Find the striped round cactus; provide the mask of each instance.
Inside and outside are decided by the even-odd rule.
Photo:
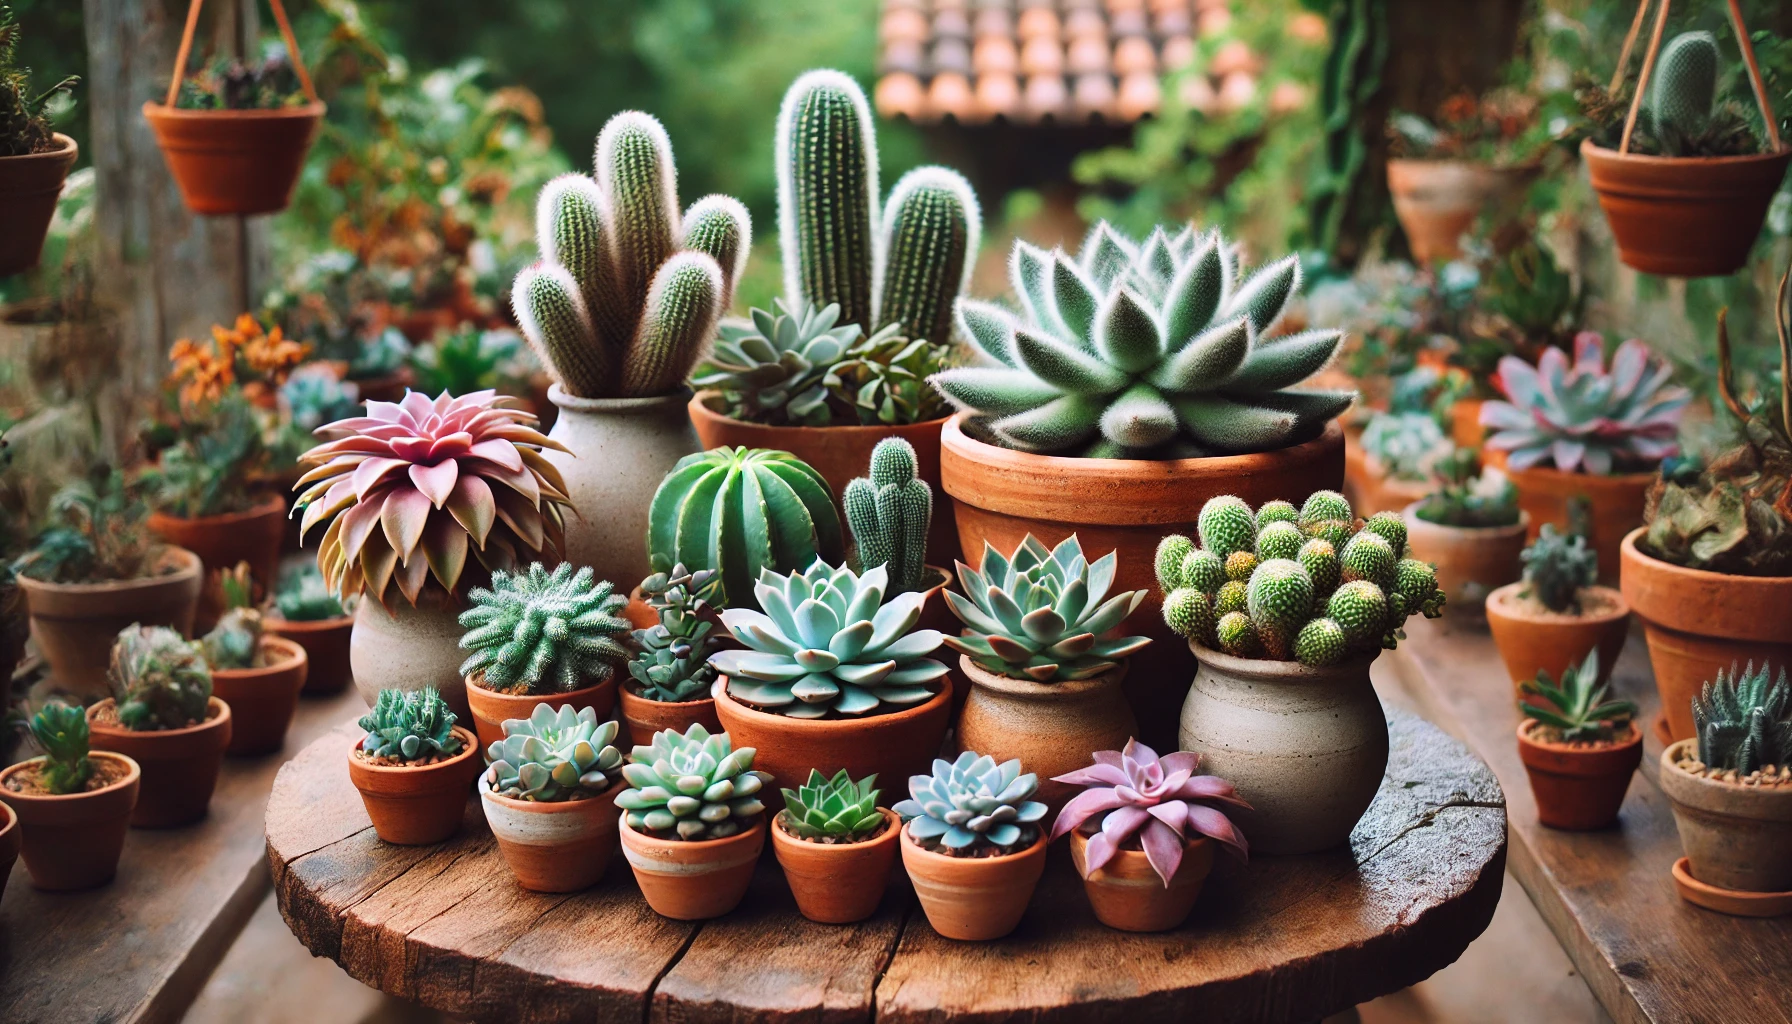
[[[868,476],[850,480],[843,494],[843,504],[861,573],[881,565],[887,569],[892,594],[921,590],[926,573],[925,555],[932,510],[932,491],[917,475],[917,456],[912,444],[896,436],[880,440],[872,452]]]

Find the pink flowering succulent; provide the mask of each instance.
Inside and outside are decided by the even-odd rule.
[[[1196,774],[1201,756],[1180,750],[1161,757],[1150,747],[1131,738],[1123,751],[1094,752],[1092,765],[1057,777],[1053,781],[1087,787],[1064,806],[1051,829],[1054,840],[1092,819],[1099,819],[1099,830],[1089,838],[1085,856],[1086,872],[1091,874],[1109,862],[1128,840],[1136,837],[1150,864],[1167,887],[1180,865],[1186,843],[1201,836],[1210,837],[1241,858],[1249,856],[1246,838],[1219,807],[1227,806],[1249,810],[1251,806],[1236,795],[1234,785],[1219,777]]]

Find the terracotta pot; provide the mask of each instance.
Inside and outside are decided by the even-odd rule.
[[[618,698],[621,709],[621,716],[626,726],[625,735],[618,740],[638,745],[649,745],[654,734],[669,728],[683,734],[693,723],[702,723],[711,734],[722,731],[715,700],[709,697],[685,702],[663,702],[651,700],[634,693],[626,683],[620,689]]]
[[[843,495],[849,481],[868,474],[872,449],[884,438],[895,436],[910,442],[917,454],[917,476],[939,495],[941,486],[940,435],[945,418],[904,425],[805,427],[771,426],[728,418],[705,404],[717,394],[706,390],[689,400],[689,415],[704,450],[725,446],[769,449],[789,452],[816,469],[828,483],[844,522]],[[927,561],[947,565],[960,556],[953,510],[944,502],[935,501],[929,533]]]
[[[276,109],[238,110],[183,110],[150,101],[142,109],[188,209],[200,215],[252,215],[279,212],[287,207],[326,108],[321,102]]]
[[[21,831],[17,814],[5,802],[0,802],[0,898],[4,895],[6,884],[19,855],[21,847]]]
[[[618,818],[622,849],[646,901],[659,915],[678,920],[705,920],[728,914],[743,900],[765,842],[766,823],[763,815],[750,829],[725,838],[691,842],[667,840],[647,835],[627,826],[624,814]]]
[[[1486,527],[1459,527],[1432,523],[1417,516],[1418,501],[1401,510],[1407,527],[1408,556],[1435,565],[1438,586],[1446,595],[1445,613],[1453,617],[1474,618],[1484,614],[1484,603],[1491,592],[1520,578],[1522,571],[1520,556],[1525,545],[1528,528],[1527,518],[1521,510],[1519,522],[1510,526]]]
[[[347,614],[327,619],[306,621],[281,619],[276,613],[264,617],[265,631],[298,644],[306,653],[308,665],[304,687],[301,692],[306,695],[328,695],[342,692],[353,679],[350,661],[350,646],[354,617]]]
[[[8,777],[44,760],[35,757],[0,771],[0,797],[18,818],[22,852],[33,886],[46,891],[66,891],[92,888],[110,881],[115,875],[133,809],[139,796],[141,769],[130,757],[118,753],[95,751],[88,756],[95,761],[106,760],[126,766],[125,777],[101,789],[64,795],[32,795],[11,791],[5,784]]]
[[[189,824],[205,817],[233,727],[231,707],[214,695],[209,701],[208,717],[202,722],[179,729],[134,731],[117,724],[114,699],[108,698],[86,709],[92,749],[110,751],[131,757],[139,766],[141,774],[140,793],[129,823],[137,828],[163,828]]]
[[[1627,736],[1606,745],[1583,747],[1537,740],[1530,735],[1538,720],[1527,718],[1517,727],[1518,746],[1537,805],[1539,821],[1547,827],[1568,830],[1590,830],[1608,827],[1616,820],[1632,776],[1642,758],[1642,734],[1635,724],[1629,724]]]
[[[354,756],[361,742],[357,739],[347,752],[349,776],[362,798],[365,809],[381,841],[403,845],[429,845],[446,839],[460,828],[471,787],[484,768],[473,733],[456,725],[452,731],[464,743],[461,751],[448,760],[421,766],[392,766],[372,764]]]
[[[618,846],[618,813],[613,800],[626,784],[619,780],[601,794],[586,799],[551,802],[524,801],[495,794],[482,782],[477,786],[486,818],[507,865],[521,887],[536,892],[562,893],[579,891],[592,886],[605,874]]]
[[[943,593],[956,583],[956,574],[951,570],[939,566],[927,565],[926,569],[935,574],[939,582],[925,590],[922,613],[917,625],[917,629],[934,629],[947,636],[959,636],[964,627],[953,613]],[[957,715],[968,698],[971,688],[969,679],[954,661],[947,660],[948,672],[946,678],[950,681],[953,715]]]
[[[397,402],[402,400],[415,382],[413,371],[407,366],[381,375],[351,380],[356,386],[359,399],[363,402],[372,401]]]
[[[715,710],[735,749],[752,746],[757,752],[752,767],[775,777],[762,794],[766,805],[774,812],[784,807],[780,788],[798,788],[814,769],[829,777],[844,768],[854,780],[876,772],[884,787],[900,790],[910,776],[926,773],[940,749],[950,722],[951,690],[946,686],[924,703],[898,711],[852,719],[798,719],[754,709],[729,696],[724,674],[715,690]]]
[[[1681,740],[1664,749],[1660,759],[1659,786],[1670,799],[1680,839],[1693,877],[1711,886],[1747,892],[1782,893],[1792,890],[1792,785],[1752,786],[1694,775],[1683,768],[1681,763],[1696,760],[1696,740]]]
[[[1472,229],[1482,212],[1492,205],[1498,217],[1500,207],[1510,208],[1522,199],[1523,190],[1537,173],[1536,167],[1504,168],[1472,161],[1389,159],[1386,166],[1388,188],[1399,221],[1407,237],[1415,262],[1424,265],[1461,256],[1460,237]]]
[[[171,627],[190,636],[202,582],[200,557],[183,548],[171,548],[165,558],[176,570],[165,574],[133,580],[72,584],[47,583],[24,576],[17,577],[29,611],[31,636],[61,688],[84,699],[99,699],[111,694],[107,676],[111,647],[118,633],[130,624]]]
[[[917,843],[906,826],[901,831],[902,861],[932,928],[943,937],[965,941],[984,941],[1005,937],[1019,925],[1045,867],[1047,839],[1043,829],[1031,847],[1010,854],[991,857],[955,857],[926,850]]]
[[[460,666],[467,654],[457,646],[464,631],[457,620],[461,610],[438,596],[432,602],[426,592],[424,608],[416,608],[398,595],[389,611],[374,600],[365,598],[357,606],[350,644],[351,665],[356,688],[370,708],[381,689],[421,690],[433,686],[450,706],[461,723],[472,720]]]
[[[49,151],[19,156],[0,157],[0,207],[8,211],[6,224],[0,231],[0,278],[22,272],[36,265],[65,180],[78,154],[77,144],[67,135],[56,133],[53,137],[55,144]]]
[[[1460,398],[1450,407],[1451,433],[1451,440],[1457,447],[1480,448],[1484,444],[1486,433],[1480,422],[1480,414],[1486,400],[1478,398]]]
[[[902,821],[889,808],[879,808],[887,823],[883,832],[870,840],[840,845],[806,841],[788,832],[774,818],[770,830],[775,856],[783,869],[799,911],[810,920],[831,924],[853,923],[870,917],[878,908],[898,854]]]
[[[1642,524],[1646,494],[1656,477],[1654,472],[1601,476],[1579,473],[1566,473],[1552,468],[1508,469],[1504,470],[1518,490],[1520,509],[1529,516],[1528,539],[1535,539],[1544,523],[1553,523],[1559,532],[1567,532],[1569,501],[1584,496],[1590,503],[1590,535],[1586,543],[1597,553],[1600,582],[1609,585],[1617,583],[1619,568],[1619,548],[1625,534]]]
[[[254,597],[258,602],[274,582],[283,540],[287,507],[285,497],[275,494],[261,498],[247,511],[210,516],[182,517],[153,512],[147,525],[157,537],[199,554],[208,581],[213,573],[235,568],[238,563],[248,561],[254,582]],[[223,613],[215,587],[203,586],[193,628],[200,633],[207,632]]]
[[[1389,749],[1385,715],[1370,682],[1369,669],[1379,651],[1360,653],[1332,667],[1318,668],[1291,662],[1237,658],[1189,644],[1200,665],[1182,710],[1179,748],[1202,754],[1203,772],[1230,780],[1254,810],[1228,809],[1227,814],[1249,838],[1252,854],[1291,854],[1315,852],[1344,844],[1381,785]]]
[[[1110,927],[1131,932],[1161,932],[1179,927],[1188,918],[1214,862],[1215,841],[1199,836],[1184,846],[1182,859],[1168,886],[1151,866],[1142,850],[1121,849],[1101,868],[1091,874],[1086,869],[1086,851],[1089,839],[1080,828],[1070,833],[1070,850],[1076,870],[1083,877],[1085,889],[1098,920]]]
[[[623,617],[628,620],[634,629],[651,629],[660,623],[658,612],[642,598],[641,587],[637,584],[630,590],[629,601],[624,610]]]
[[[560,412],[548,436],[570,448],[574,456],[549,450],[542,453],[563,474],[576,514],[567,516],[565,558],[576,565],[593,567],[596,576],[626,590],[650,574],[646,542],[650,501],[664,477],[681,458],[700,449],[684,409],[688,391],[652,398],[622,399],[585,399],[569,395],[557,384],[549,388],[549,397]]]
[[[1675,158],[1620,153],[1594,144],[1590,139],[1583,141],[1580,151],[1624,264],[1646,273],[1677,277],[1726,276],[1744,266],[1792,155],[1792,150],[1731,157]]]
[[[1574,616],[1538,615],[1518,599],[1524,584],[1518,581],[1495,590],[1486,601],[1486,617],[1493,637],[1513,683],[1515,695],[1522,695],[1520,684],[1536,679],[1539,671],[1547,673],[1552,681],[1560,682],[1566,669],[1579,666],[1590,650],[1599,649],[1599,682],[1608,681],[1623,648],[1628,631],[1630,606],[1619,592],[1605,587],[1591,587],[1615,605],[1603,614]]]
[[[987,671],[962,654],[958,666],[970,681],[971,691],[959,719],[956,743],[959,751],[969,750],[994,758],[998,763],[1019,757],[1024,771],[1038,774],[1040,784],[1034,798],[1049,805],[1050,819],[1081,787],[1051,781],[1055,777],[1089,765],[1095,751],[1120,750],[1138,733],[1138,723],[1120,688],[1129,666],[1125,660],[1106,673],[1086,679],[1046,683],[1010,678]],[[900,786],[903,780],[889,779],[888,784]]]
[[[575,712],[586,708],[593,709],[599,721],[607,720],[615,706],[617,685],[616,677],[572,691],[543,694],[508,694],[487,689],[479,685],[471,675],[465,678],[465,691],[473,722],[482,751],[504,737],[502,722],[512,719],[529,719],[537,705],[546,704],[557,711],[562,706],[571,707]]]
[[[278,636],[262,635],[261,652],[266,664],[262,667],[238,669],[212,669],[214,695],[231,706],[234,723],[227,751],[231,755],[255,755],[280,750],[297,707],[298,697],[307,676],[308,660],[305,649],[295,642]]]
[[[1645,554],[1636,544],[1643,532],[1640,528],[1623,540],[1621,590],[1643,625],[1668,737],[1672,740],[1691,739],[1695,733],[1690,704],[1705,683],[1714,679],[1717,671],[1756,662],[1792,668],[1792,578],[1737,576],[1681,567]]]

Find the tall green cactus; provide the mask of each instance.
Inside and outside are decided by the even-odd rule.
[[[1666,143],[1670,138],[1685,139],[1700,134],[1710,121],[1716,100],[1716,85],[1720,61],[1715,35],[1707,31],[1692,31],[1677,35],[1661,48],[1648,99],[1650,120],[1654,133]]]
[[[974,194],[960,174],[938,167],[920,167],[905,174],[891,191],[880,240],[885,258],[884,278],[878,310],[879,329],[898,323],[904,335],[945,344],[951,337],[954,298],[965,286],[979,226],[978,208]]]
[[[892,594],[921,590],[925,571],[925,555],[932,508],[932,492],[926,483],[918,479],[915,449],[906,441],[895,436],[878,441],[870,460],[869,476],[852,479],[844,490],[843,501],[848,526],[854,538],[861,573],[880,565],[886,566]]]

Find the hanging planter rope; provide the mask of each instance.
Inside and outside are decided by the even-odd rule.
[[[299,106],[271,109],[188,110],[176,108],[204,0],[191,0],[166,102],[147,101],[142,109],[188,209],[200,215],[251,215],[278,212],[287,206],[325,110],[306,69],[281,0],[268,0],[307,102]]]

